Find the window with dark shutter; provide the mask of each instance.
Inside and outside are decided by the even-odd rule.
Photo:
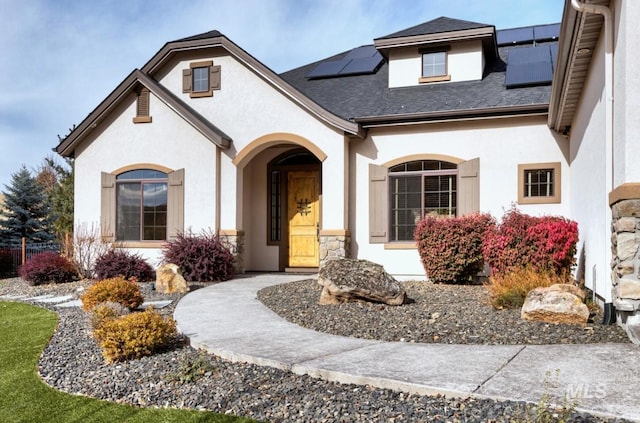
[[[188,69],[183,69],[182,77],[183,89],[183,93],[189,93],[191,98],[208,97],[213,96],[213,90],[220,90],[221,84],[221,66],[213,66],[213,61],[203,61],[201,62],[192,62]]]

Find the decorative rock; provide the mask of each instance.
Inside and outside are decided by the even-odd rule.
[[[529,292],[521,310],[521,315],[522,319],[532,321],[543,321],[548,323],[573,324],[585,325],[588,321],[589,311],[587,307],[582,301],[580,297],[572,293],[573,288],[565,287],[561,287],[562,283],[549,287],[536,288]]]
[[[185,293],[189,291],[188,284],[180,273],[177,265],[170,263],[166,263],[156,270],[156,279],[155,288],[158,292],[167,294],[172,293]]]
[[[636,219],[631,217],[624,217],[617,220],[613,225],[615,232],[635,232],[636,228]]]
[[[580,300],[584,302],[586,296],[585,291],[581,289],[577,286],[572,284],[554,284],[549,287],[550,289],[568,292],[580,298]]]
[[[406,300],[406,293],[397,281],[385,271],[381,265],[369,261],[344,258],[340,259],[330,260],[320,268],[318,282],[323,288],[319,302],[321,304],[336,304],[348,302],[364,301],[382,303],[389,305],[403,305]]]
[[[636,237],[635,233],[628,233],[619,233],[617,236],[617,255],[620,261],[624,261],[632,259],[636,255],[639,246],[637,237]]]

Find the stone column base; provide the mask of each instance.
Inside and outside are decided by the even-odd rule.
[[[612,292],[613,304],[616,309],[616,320],[626,331],[632,342],[640,345],[640,184],[625,184],[610,193],[610,203],[612,211],[612,235],[611,239],[612,247]]]
[[[240,230],[220,230],[219,235],[221,240],[229,249],[234,259],[234,270],[236,274],[244,274],[245,270],[244,259],[244,254],[245,250],[244,248],[245,238],[244,231]]]
[[[329,260],[340,258],[350,258],[350,252],[351,236],[348,230],[339,229],[337,230],[321,230],[319,233],[319,250],[320,268]]]

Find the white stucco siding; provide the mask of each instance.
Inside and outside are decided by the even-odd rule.
[[[534,215],[546,214],[568,216],[570,199],[569,170],[567,161],[568,143],[564,138],[555,135],[546,127],[546,117],[533,117],[480,122],[426,125],[419,127],[409,127],[371,130],[369,139],[355,144],[352,150],[352,175],[356,180],[357,201],[350,201],[350,220],[355,230],[354,238],[358,257],[382,263],[390,273],[398,275],[417,275],[425,277],[416,250],[401,250],[385,248],[384,244],[369,244],[368,177],[368,163],[383,164],[405,157],[424,154],[453,156],[463,161],[480,158],[480,208],[482,212],[489,212],[498,218],[517,201],[518,164],[533,163],[560,162],[562,177],[562,202],[558,204],[528,205],[517,205],[521,211]]]
[[[481,40],[472,41],[452,43],[447,53],[447,69],[448,73],[451,77],[451,82],[475,80],[480,80],[482,77],[484,61],[483,57]],[[404,49],[391,49],[389,52],[389,88],[420,85],[419,79],[422,75],[422,56],[419,51],[418,46]]]
[[[223,175],[222,179],[224,204],[232,198],[224,192],[237,192],[235,178],[228,178],[231,163],[225,164],[252,142],[266,135],[274,133],[290,133],[304,138],[317,146],[328,156],[323,163],[323,199],[331,205],[323,209],[323,227],[333,229],[344,228],[346,212],[343,201],[343,189],[346,183],[344,175],[344,137],[341,131],[330,127],[234,58],[230,56],[211,57],[215,65],[221,65],[221,89],[214,92],[213,97],[192,98],[182,92],[182,69],[188,68],[190,61],[186,60],[179,63],[159,81],[232,138],[233,146],[231,150],[223,153]],[[232,227],[228,214],[223,211],[221,226],[226,229],[237,228],[242,219],[237,219],[236,225]],[[242,212],[236,211],[234,218],[241,216]],[[325,183],[329,176],[331,183]]]
[[[95,139],[89,139],[76,151],[75,170],[77,176],[75,180],[75,224],[100,224],[100,198],[101,172],[111,173],[126,166],[147,163],[165,167],[174,170],[185,168],[184,194],[185,198],[185,223],[195,231],[214,227],[215,207],[215,146],[152,94],[150,100],[150,112],[153,123],[134,124],[131,119],[136,115],[135,104],[135,96],[132,94],[125,104],[112,113],[113,119],[107,127],[97,127]],[[158,249],[141,249],[142,253],[153,260],[157,259]]]

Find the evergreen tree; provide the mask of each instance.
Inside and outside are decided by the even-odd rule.
[[[74,217],[74,177],[73,162],[67,159],[67,164],[69,165],[69,169],[58,165],[55,169],[57,174],[57,182],[53,187],[49,195],[52,207],[53,227],[59,239],[63,239],[65,233],[73,233]]]
[[[36,180],[23,164],[21,169],[11,176],[11,182],[9,186],[5,185],[4,198],[4,209],[0,211],[0,242],[7,244],[18,244],[24,236],[28,242],[46,242],[55,239],[51,231],[50,202],[43,188],[36,181]]]

